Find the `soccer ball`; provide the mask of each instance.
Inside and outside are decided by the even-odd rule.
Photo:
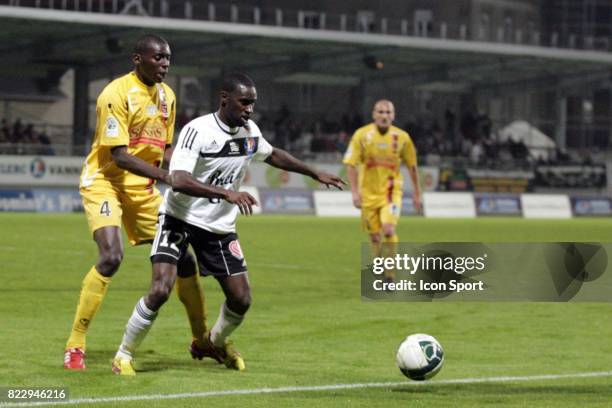
[[[443,365],[444,361],[444,352],[439,342],[432,336],[425,334],[414,334],[407,337],[399,346],[396,356],[397,365],[401,372],[410,379],[420,381],[432,378],[439,372]]]

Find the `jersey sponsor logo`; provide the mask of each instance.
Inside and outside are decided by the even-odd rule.
[[[366,161],[365,165],[366,169],[377,168],[377,167],[386,168],[395,172],[398,170],[398,166],[397,159],[391,156],[383,157],[382,156],[377,158],[370,158]]]
[[[378,142],[377,147],[380,149],[387,149],[387,143],[379,143]]]
[[[106,121],[106,137],[113,138],[118,137],[119,135],[119,124],[118,120],[114,117],[113,116],[109,116]]]
[[[142,127],[137,127],[129,129],[130,137],[129,146],[131,147],[137,145],[150,145],[164,148],[166,144],[166,129],[157,122],[151,122]]]
[[[230,157],[249,156],[257,152],[259,143],[259,137],[250,137],[248,138],[236,138],[231,140],[227,140],[221,150],[216,152],[201,152],[200,157]],[[250,138],[250,141],[245,140]]]
[[[233,240],[228,244],[228,248],[230,252],[233,256],[239,260],[245,259],[243,254],[238,240]]]
[[[215,186],[231,185],[234,181],[234,176],[233,174],[229,174],[223,177],[221,176],[223,172],[219,170],[215,172],[210,176],[209,181],[208,183]]]

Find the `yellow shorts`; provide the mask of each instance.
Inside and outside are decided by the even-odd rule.
[[[370,208],[368,207],[363,207],[361,211],[361,220],[363,229],[370,234],[375,234],[380,233],[383,224],[388,224],[397,225],[401,212],[401,198],[400,200],[396,200],[381,207]]]
[[[91,233],[102,227],[111,226],[121,227],[122,222],[125,228],[130,244],[135,245],[153,240],[155,236],[158,213],[158,209],[162,201],[161,193],[155,188],[151,189],[127,190],[123,191],[110,186],[92,186],[87,188],[82,188],[80,192],[89,227]]]

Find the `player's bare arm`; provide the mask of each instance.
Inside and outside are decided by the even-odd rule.
[[[172,145],[166,145],[164,152],[163,162],[161,166],[162,169],[168,170],[173,151],[173,149]]]
[[[422,208],[422,196],[420,184],[419,179],[417,166],[407,166],[414,190],[413,195],[413,202],[416,210],[420,212]]]
[[[275,147],[269,157],[264,161],[268,164],[281,169],[306,175],[321,183],[326,185],[328,188],[332,186],[342,190],[346,183],[344,180],[337,176],[324,172],[316,170],[287,152],[281,149]]]
[[[168,176],[168,172],[165,170],[148,163],[143,160],[128,153],[127,146],[118,146],[111,149],[112,158],[116,165],[120,168],[128,171],[134,174],[144,177],[167,183],[169,183]]]
[[[352,196],[352,200],[355,207],[361,209],[362,203],[361,194],[359,190],[358,179],[358,170],[355,166],[351,165],[347,165],[347,173],[349,184],[351,190]]]
[[[171,173],[170,178],[170,184],[173,190],[179,192],[195,197],[214,198],[222,199],[238,206],[240,211],[244,215],[252,215],[252,205],[258,205],[257,201],[253,196],[246,192],[241,192],[225,189],[208,184],[202,183],[192,176],[189,172],[181,170],[176,170]]]

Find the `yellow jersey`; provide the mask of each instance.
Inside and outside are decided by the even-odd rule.
[[[386,134],[380,134],[376,125],[371,123],[356,130],[351,140],[343,159],[344,164],[358,167],[359,173],[359,189],[362,196],[362,207],[380,207],[392,202],[397,196],[401,200],[403,180],[400,170],[401,161],[408,167],[417,166],[416,150],[408,133],[394,126],[390,126]]]
[[[162,163],[166,145],[171,145],[174,134],[175,110],[175,96],[171,88],[163,83],[147,86],[139,80],[134,71],[109,83],[99,95],[96,106],[96,128],[91,150],[85,161],[81,175],[80,188],[86,188],[100,186],[110,186],[124,190],[137,190],[152,187],[153,180],[139,176],[117,167],[111,156],[111,149],[116,146],[127,146],[128,153],[156,166]]]

